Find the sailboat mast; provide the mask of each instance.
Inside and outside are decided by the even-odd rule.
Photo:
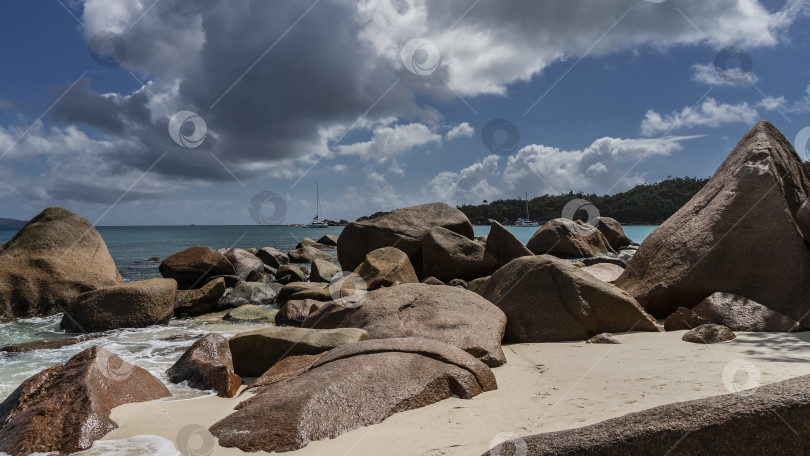
[[[526,207],[527,216],[526,218],[528,222],[530,220],[529,213],[529,204],[527,192],[525,192],[526,200]]]
[[[319,210],[319,189],[317,179],[316,181],[316,219],[320,220],[319,219],[320,217]]]

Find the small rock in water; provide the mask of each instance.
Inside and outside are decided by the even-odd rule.
[[[244,305],[232,310],[225,315],[224,320],[239,322],[275,322],[275,317],[279,310],[273,307],[248,304],[249,305]]]
[[[620,344],[621,342],[613,337],[613,333],[600,333],[587,340],[586,343],[593,344]]]
[[[704,324],[685,333],[681,340],[688,342],[707,344],[717,343],[735,339],[736,337],[735,333],[726,326],[714,324]]]
[[[0,347],[0,352],[16,353],[20,353],[43,349],[56,349],[72,345],[95,338],[92,336],[82,336],[76,337],[62,339],[52,340],[33,341],[19,344],[7,345]]]
[[[324,235],[316,242],[319,244],[332,247],[337,246],[337,242],[338,240],[337,236],[333,235]]]
[[[249,304],[262,305],[268,305],[273,303],[276,299],[277,294],[272,287],[266,284],[257,282],[240,282],[219,300],[218,305],[219,309],[235,308]]]
[[[202,333],[194,333],[190,334],[177,334],[161,338],[158,340],[164,341],[173,342],[193,340],[196,340],[204,336]]]
[[[154,262],[159,263],[163,260],[161,258],[157,257],[152,257],[147,260],[149,262]]]

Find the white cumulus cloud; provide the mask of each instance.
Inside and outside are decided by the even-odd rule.
[[[756,74],[752,72],[747,73],[739,68],[730,68],[721,72],[720,73],[714,64],[696,64],[692,66],[693,72],[692,79],[697,82],[712,86],[736,86],[755,85],[759,80]]]
[[[696,136],[679,136],[657,139],[648,138],[636,139],[626,139],[606,137],[598,139],[584,150],[562,150],[558,148],[535,144],[524,147],[515,156],[509,157],[507,166],[503,173],[502,187],[509,194],[528,192],[534,194],[558,194],[574,191],[593,192],[602,194],[611,191],[622,191],[644,182],[643,176],[638,174],[625,175],[634,163],[655,156],[666,156],[682,148],[680,141],[696,138]]]
[[[446,135],[446,139],[449,141],[459,138],[469,138],[473,136],[474,132],[474,128],[470,126],[468,122],[463,122],[449,130]]]
[[[375,161],[382,164],[389,159],[399,156],[411,150],[431,144],[441,144],[442,140],[441,135],[434,133],[427,125],[416,123],[411,124],[398,125],[392,126],[381,126],[374,128],[372,138],[368,141],[355,143],[347,145],[340,145],[336,147],[338,155],[350,155],[357,156],[365,161]]]
[[[694,107],[685,107],[681,111],[663,115],[652,109],[647,111],[641,124],[641,131],[643,135],[650,136],[660,133],[664,133],[680,129],[687,129],[701,126],[715,128],[723,124],[736,123],[754,124],[758,119],[757,110],[744,102],[736,104],[721,103],[710,97]]]

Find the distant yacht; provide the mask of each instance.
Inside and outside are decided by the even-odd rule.
[[[540,227],[539,223],[535,221],[531,221],[529,217],[529,205],[528,196],[526,192],[526,218],[518,218],[514,226],[521,227]]]
[[[324,221],[320,220],[319,201],[319,190],[317,180],[316,183],[316,215],[313,219],[311,223],[306,227],[311,228],[328,228],[328,224]]]

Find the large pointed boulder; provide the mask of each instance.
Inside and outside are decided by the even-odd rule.
[[[334,301],[308,315],[301,325],[305,328],[360,328],[367,331],[370,339],[383,339],[407,337],[416,337],[440,341],[461,348],[493,368],[506,362],[501,346],[506,320],[504,313],[491,303],[472,292],[456,287],[415,283],[407,283],[368,292],[358,301],[347,304],[340,300]]]
[[[441,342],[412,338],[359,342],[334,349],[319,357],[298,358],[279,378],[287,378],[279,381],[265,381],[257,395],[238,405],[237,411],[214,424],[209,430],[223,447],[236,447],[244,451],[284,452],[299,449],[313,441],[333,438],[350,430],[378,423],[393,414],[426,406],[453,396],[466,400],[497,387],[494,376],[488,367],[464,351]]]
[[[810,193],[810,185],[801,160],[787,139],[770,123],[763,121],[754,126],[742,139],[706,185],[683,207],[646,238],[622,275],[615,283],[630,293],[646,309],[656,317],[665,318],[679,307],[692,308],[714,292],[733,293],[748,298],[806,325],[810,324],[810,281],[806,278],[810,267],[810,246],[805,242],[797,220],[797,214]]]
[[[633,242],[625,233],[621,224],[615,219],[608,217],[598,217],[595,222],[597,229],[604,235],[610,246],[617,251],[621,248],[629,245]]]
[[[89,448],[94,442],[118,426],[110,417],[112,409],[123,404],[148,401],[170,396],[169,392],[160,381],[144,369],[130,364],[103,348],[95,346],[78,353],[63,365],[58,364],[29,378],[0,404],[0,451],[14,456],[35,453],[49,453],[68,454]]]
[[[103,239],[90,222],[75,214],[59,207],[49,207],[31,220],[0,248],[0,321],[24,317],[45,316],[61,312],[68,302],[82,293],[122,283],[121,277]]]
[[[485,248],[488,254],[493,257],[496,261],[498,268],[508,263],[514,259],[525,256],[532,256],[533,254],[516,236],[495,220],[491,222],[489,235],[485,238]]]
[[[423,265],[421,245],[422,240],[433,227],[442,227],[470,239],[474,237],[472,225],[464,213],[443,203],[428,204],[398,209],[378,218],[351,223],[344,228],[339,238],[337,247],[338,257],[343,270],[352,271],[364,261],[366,254],[378,248],[394,246],[406,253],[420,278],[424,277],[421,270]]]
[[[486,285],[476,288],[482,296],[499,307],[508,316],[504,341],[511,343],[532,343],[574,340],[584,340],[603,332],[620,333],[630,331],[661,331],[660,327],[654,319],[644,311],[632,297],[617,287],[596,278],[568,262],[549,255],[518,258],[501,268],[488,279]]]

